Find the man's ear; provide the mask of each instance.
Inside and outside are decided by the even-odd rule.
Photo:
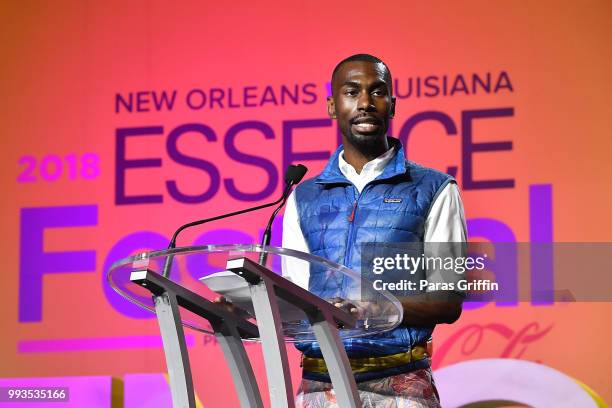
[[[392,118],[395,116],[396,97],[391,97],[391,102],[390,113],[389,117]]]
[[[327,110],[328,114],[331,119],[336,119],[336,115],[335,104],[333,98],[334,97],[327,97]]]

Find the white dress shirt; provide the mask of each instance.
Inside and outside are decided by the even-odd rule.
[[[425,223],[424,242],[466,242],[467,232],[463,206],[457,184],[453,182],[445,186],[433,203]],[[364,165],[362,170],[359,174],[351,165],[344,160],[342,151],[339,157],[339,168],[343,175],[361,192],[366,185],[381,174],[386,166],[395,156],[396,149],[392,148],[380,156]],[[292,192],[287,201],[283,222],[282,247],[309,253],[308,245],[301,230],[295,197],[295,192]],[[308,272],[304,272],[303,268],[283,267],[283,275],[304,288],[308,288]]]

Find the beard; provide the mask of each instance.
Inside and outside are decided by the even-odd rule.
[[[385,143],[386,137],[386,125],[379,134],[370,134],[366,135],[353,133],[349,124],[349,128],[343,133],[349,143],[353,146],[359,151],[367,155],[370,152],[379,150],[380,146]]]

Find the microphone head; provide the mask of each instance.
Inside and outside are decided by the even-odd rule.
[[[285,176],[285,181],[287,184],[294,185],[298,184],[303,178],[307,171],[307,167],[301,164],[297,165],[289,165],[286,171]]]

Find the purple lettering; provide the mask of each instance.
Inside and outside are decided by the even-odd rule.
[[[147,91],[140,91],[142,92],[137,92],[136,97],[136,110],[139,112],[147,112],[150,110],[148,106],[149,102],[150,102],[149,97],[149,92]]]
[[[122,105],[125,110],[126,110],[131,113],[133,110],[133,94],[130,92],[128,95],[128,99],[124,98],[119,92],[115,96],[115,114],[119,113]]]
[[[514,179],[482,180],[473,180],[473,154],[480,152],[486,152],[512,150],[513,146],[512,141],[474,143],[472,139],[473,123],[474,119],[485,118],[512,117],[514,114],[514,108],[501,108],[497,109],[470,110],[462,112],[462,152],[463,162],[462,175],[463,189],[474,189],[514,188]]]
[[[22,208],[20,214],[20,245],[19,254],[20,258],[19,283],[19,322],[42,321],[42,281],[44,274],[53,273],[94,272],[96,265],[96,254],[94,250],[54,252],[44,252],[44,229],[51,228],[86,226],[97,225],[97,205],[85,205],[81,206],[48,207],[36,208]]]
[[[544,184],[542,185],[533,185],[529,186],[530,232],[530,259],[532,304],[537,305],[548,305],[554,303],[554,273],[553,230],[552,189],[552,184]]]
[[[270,86],[266,86],[259,105],[262,106],[266,104],[278,105],[278,102],[276,96],[272,87]]]
[[[228,107],[231,108],[240,108],[241,106],[241,105],[234,102],[233,99],[233,90],[232,88],[228,88]]]
[[[295,162],[319,160],[327,160],[331,155],[329,151],[305,152],[293,152],[293,133],[294,129],[306,128],[327,127],[332,125],[332,119],[312,119],[310,120],[295,120],[283,121],[283,169],[285,169],[291,164]]]
[[[202,90],[198,89],[193,89],[189,91],[186,97],[186,102],[189,107],[193,110],[198,110],[203,108],[206,104],[207,99],[205,94]]]
[[[307,104],[312,104],[316,102],[317,100],[316,88],[316,84],[312,83],[303,84],[302,91],[304,95],[307,95],[311,98],[302,98],[302,103]]]
[[[244,106],[247,107],[255,107],[257,106],[255,102],[250,102],[250,100],[252,100],[256,98],[257,97],[256,93],[252,92],[257,90],[257,86],[247,86],[243,88],[243,96]]]
[[[43,179],[47,181],[53,181],[57,180],[61,176],[63,164],[61,159],[56,155],[47,155],[41,160],[40,165],[40,172]]]
[[[262,169],[267,173],[267,183],[261,191],[253,193],[240,192],[237,188],[234,179],[228,178],[224,179],[224,184],[228,192],[232,197],[242,201],[255,201],[263,199],[272,194],[277,186],[278,182],[278,173],[273,162],[265,158],[246,154],[236,149],[236,139],[238,134],[244,130],[253,129],[257,130],[262,133],[265,139],[275,139],[273,128],[263,122],[253,121],[245,121],[232,126],[227,133],[224,142],[225,150],[228,156],[240,163],[249,164]],[[252,180],[256,177],[252,175],[251,177],[247,178],[248,184],[251,184],[250,180]],[[253,140],[242,144],[246,145],[254,145]],[[258,142],[257,146],[262,146]]]
[[[153,102],[156,110],[159,111],[164,107],[168,110],[172,110],[176,97],[177,93],[175,89],[171,94],[171,97],[166,91],[162,91],[158,98],[157,92],[152,93],[153,98]]]
[[[137,319],[147,319],[155,317],[155,314],[140,307],[128,301],[112,289],[107,280],[106,276],[113,263],[121,259],[128,257],[138,251],[143,251],[147,249],[157,249],[166,247],[168,243],[169,239],[155,232],[143,231],[131,233],[120,240],[113,246],[107,255],[105,260],[101,277],[103,290],[106,297],[113,308],[125,316]],[[151,296],[147,295],[139,296],[128,289],[130,285],[137,286],[129,281],[129,274],[126,269],[124,274],[115,274],[114,282],[122,289],[128,293],[132,292],[134,297],[142,303],[146,305],[152,305]],[[180,274],[173,269],[178,268],[178,262],[174,262],[171,274],[173,280],[178,281]],[[160,260],[155,271],[159,273],[163,270],[163,260]]]
[[[455,93],[460,92],[465,93],[463,94],[469,95],[469,92],[467,86],[463,77],[464,76],[460,74],[456,76],[456,77],[450,92],[450,94],[452,97]]]
[[[207,189],[200,194],[194,195],[183,194],[178,188],[176,181],[170,180],[166,182],[168,193],[177,201],[190,204],[202,203],[212,198],[218,191],[220,184],[220,175],[218,170],[215,165],[208,161],[183,154],[178,149],[178,140],[184,134],[190,132],[195,132],[201,134],[207,141],[217,141],[216,135],[213,129],[203,124],[184,124],[174,129],[169,135],[167,141],[167,151],[171,159],[180,164],[199,169],[207,173],[210,179],[210,183]]]
[[[499,290],[495,295],[497,299],[496,306],[509,306],[516,305],[518,300],[518,268],[516,242],[515,236],[511,228],[503,222],[497,220],[485,218],[467,220],[468,236],[472,239],[476,237],[484,238],[493,244],[495,251],[495,259],[488,258],[485,263],[486,269],[495,273],[495,279],[499,284]],[[470,309],[480,308],[486,304],[482,302],[466,302],[465,308]]]
[[[513,92],[513,87],[510,80],[508,73],[506,71],[502,71],[499,76],[494,90],[495,93],[502,89],[507,89],[511,92]]]
[[[163,127],[159,126],[151,127],[129,128],[120,128],[116,130],[115,179],[115,205],[155,203],[163,203],[163,195],[152,195],[126,196],[125,177],[125,173],[127,169],[134,168],[161,167],[163,161],[159,158],[137,159],[129,160],[125,158],[126,150],[126,138],[134,136],[139,136],[158,135],[163,134]]]
[[[213,109],[216,103],[218,104],[220,108],[224,108],[223,104],[224,94],[224,90],[219,88],[211,88],[210,91],[210,108]]]
[[[25,164],[26,167],[24,168],[22,173],[17,177],[17,181],[21,183],[26,182],[33,182],[38,181],[34,175],[36,164],[36,158],[32,156],[22,156],[18,161],[19,164]]]
[[[398,137],[404,145],[406,156],[409,157],[408,150],[408,139],[411,132],[418,123],[430,120],[439,122],[444,128],[447,135],[457,135],[457,129],[454,122],[450,116],[443,112],[437,111],[425,111],[414,115],[407,120],[401,128]],[[449,166],[446,172],[455,178],[457,174],[457,166]]]

